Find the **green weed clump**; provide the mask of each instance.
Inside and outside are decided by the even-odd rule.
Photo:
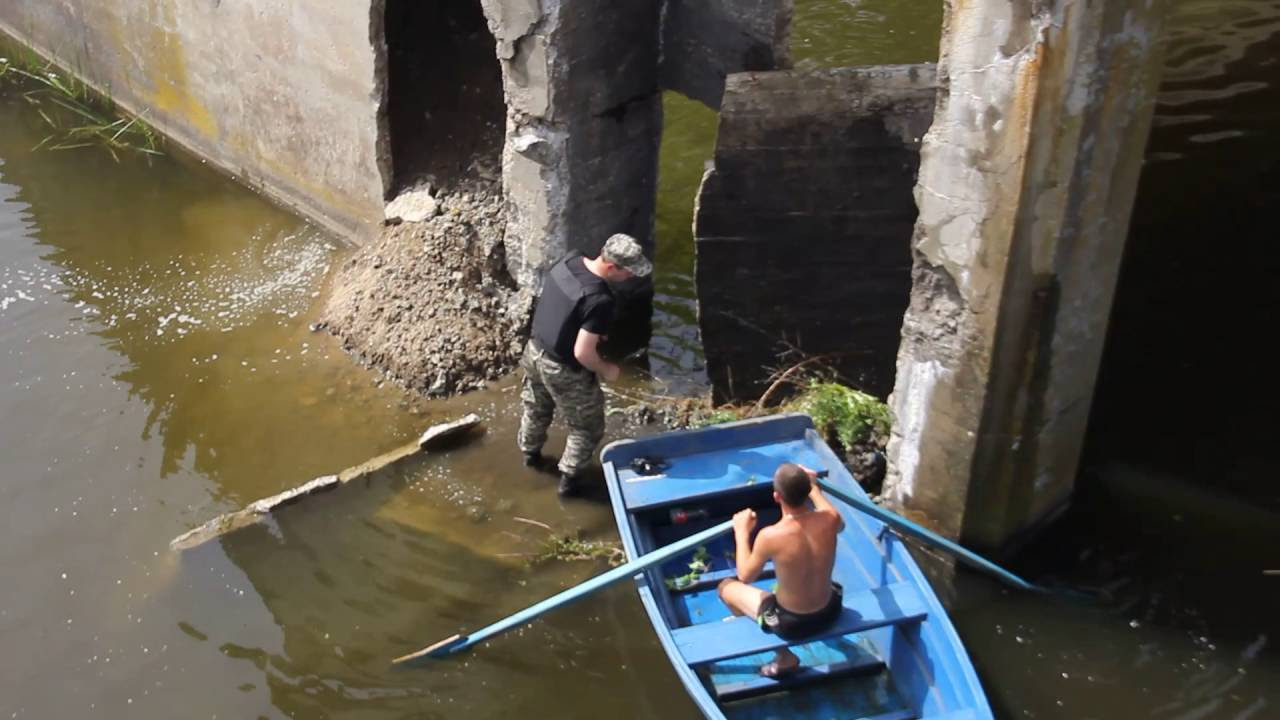
[[[120,112],[110,99],[97,93],[78,79],[60,72],[52,63],[44,61],[29,51],[13,53],[13,57],[6,56],[4,46],[0,46],[0,86],[7,85],[16,89],[24,100],[31,104],[52,131],[32,149],[68,150],[87,147],[103,147],[118,162],[120,152],[135,152],[147,155],[159,155],[161,142],[159,134],[140,118]]]
[[[617,544],[605,541],[584,539],[576,536],[552,534],[545,542],[540,552],[532,557],[531,564],[536,565],[552,561],[574,561],[600,559],[607,561],[611,566],[617,566],[626,562],[625,550]]]
[[[701,414],[697,415],[692,419],[691,424],[694,427],[700,427],[734,421],[741,419],[743,415],[740,411],[730,407],[722,407],[708,410]]]
[[[811,381],[803,391],[786,405],[786,409],[809,414],[819,432],[828,437],[835,437],[846,449],[887,436],[890,428],[890,415],[888,406],[873,396],[858,390],[833,382]]]
[[[779,408],[785,412],[800,412],[810,416],[819,432],[826,438],[838,440],[845,449],[887,438],[890,427],[889,407],[872,395],[838,383],[816,379],[812,379],[802,386],[801,391]],[[758,407],[727,405],[715,408],[707,406],[690,413],[687,426],[700,427],[753,417],[764,410]]]

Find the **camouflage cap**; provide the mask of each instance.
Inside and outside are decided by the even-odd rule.
[[[638,277],[644,277],[650,274],[652,270],[652,264],[644,255],[639,242],[633,237],[626,234],[618,233],[609,237],[602,248],[601,254],[604,258],[629,271]]]

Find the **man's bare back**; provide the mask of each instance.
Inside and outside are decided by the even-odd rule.
[[[817,511],[809,511],[798,515],[784,515],[779,522],[761,530],[756,539],[756,544],[765,543],[769,556],[774,562],[777,580],[776,596],[780,605],[789,610],[799,613],[815,612],[827,605],[832,589],[831,581],[839,519],[839,515]]]
[[[775,524],[760,530],[753,544],[750,539],[757,520],[754,510],[744,509],[734,515],[737,578],[722,581],[718,594],[733,614],[757,618],[766,627],[783,615],[797,631],[805,634],[802,629],[816,630],[839,610],[839,597],[834,591],[832,579],[837,536],[843,526],[843,519],[818,488],[815,471],[789,463],[779,467],[774,479],[774,498],[782,510],[782,518]],[[799,667],[799,658],[783,648],[772,661],[761,668],[762,675],[777,676]],[[777,579],[777,593],[770,593],[752,585],[770,559],[774,562]],[[782,634],[785,623],[779,623],[777,633]]]

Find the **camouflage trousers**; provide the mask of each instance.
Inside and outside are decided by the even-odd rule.
[[[521,452],[539,452],[547,438],[547,431],[557,407],[569,430],[565,449],[559,462],[559,470],[566,475],[577,475],[591,463],[591,457],[604,434],[605,422],[603,392],[596,374],[588,369],[575,369],[552,359],[531,343],[527,344],[520,364],[524,372],[521,396],[523,410],[517,441]]]

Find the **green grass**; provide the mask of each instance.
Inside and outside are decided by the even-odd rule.
[[[69,150],[91,147],[102,147],[118,162],[122,153],[130,152],[148,155],[160,155],[161,137],[142,118],[122,113],[110,99],[97,93],[86,84],[25,49],[6,55],[4,46],[0,46],[0,85],[14,88],[26,102],[32,105],[51,131],[32,149]]]

